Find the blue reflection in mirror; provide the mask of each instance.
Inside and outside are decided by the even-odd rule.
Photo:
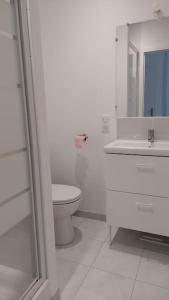
[[[169,116],[169,50],[163,50],[161,51],[157,51],[149,52],[145,53],[145,66],[144,87],[144,116],[150,117],[151,116]]]

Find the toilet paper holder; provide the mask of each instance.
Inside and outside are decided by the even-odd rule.
[[[87,141],[88,137],[87,134],[83,133],[85,134],[79,134],[77,135],[84,138],[84,141]]]
[[[75,144],[75,147],[78,148],[82,148],[86,142],[88,138],[89,137],[85,134],[78,134],[75,138],[75,142],[74,140]]]

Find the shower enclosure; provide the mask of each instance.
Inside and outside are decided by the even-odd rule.
[[[30,56],[29,42],[26,49],[23,44],[26,35],[29,35],[28,29],[27,4],[25,0],[20,1],[16,0],[0,0],[0,300],[7,300],[30,299],[44,282],[46,278],[42,211],[41,194],[39,178],[39,167],[38,146],[36,136],[36,117],[34,107],[34,101],[32,85],[31,72],[26,71],[25,53]]]

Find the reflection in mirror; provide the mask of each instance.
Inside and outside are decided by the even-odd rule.
[[[117,90],[117,113],[118,117],[136,117],[165,116],[169,116],[169,39],[168,35],[169,29],[169,18],[161,18],[159,19],[133,24],[117,27],[117,46],[116,50],[117,56]]]
[[[148,52],[144,54],[144,62],[145,66],[144,79],[144,116],[169,116],[169,50],[163,50],[165,51],[160,51]]]

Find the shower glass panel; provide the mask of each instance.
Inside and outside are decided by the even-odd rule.
[[[14,300],[23,299],[28,293],[39,281],[41,277],[38,260],[37,231],[37,227],[35,223],[35,204],[34,193],[32,181],[30,147],[25,99],[24,84],[22,69],[20,45],[20,39],[18,29],[18,12],[17,1],[4,0],[0,0],[0,300]]]

